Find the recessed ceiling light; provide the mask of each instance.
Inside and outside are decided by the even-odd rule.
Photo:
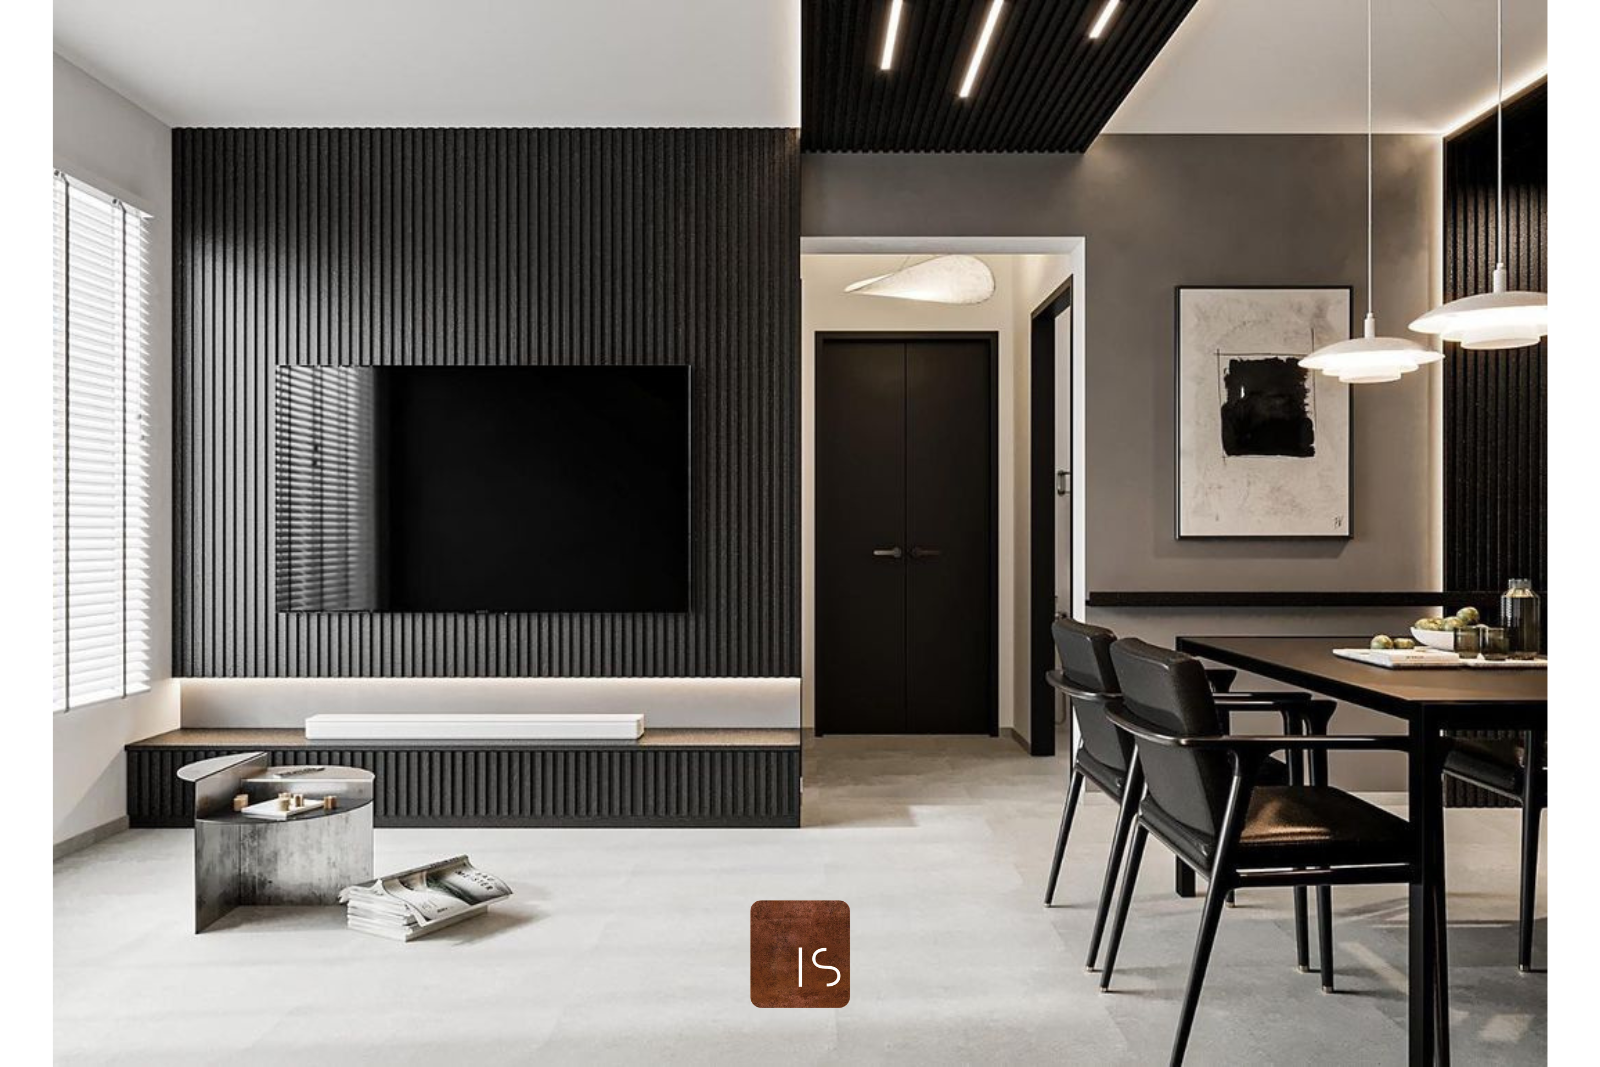
[[[962,81],[958,94],[961,98],[969,97],[976,81],[982,62],[991,43],[1003,0],[991,0],[982,28]]]
[[[1107,0],[1087,34],[1090,39],[1099,39],[1117,8],[1120,6],[1120,0]]]
[[[903,0],[891,0],[880,62],[880,70],[887,71],[892,68],[896,42],[902,14]]]

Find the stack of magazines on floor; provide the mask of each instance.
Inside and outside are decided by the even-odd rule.
[[[509,897],[512,891],[504,881],[474,867],[467,856],[460,856],[379,878],[369,885],[354,885],[342,890],[338,899],[347,905],[348,928],[406,942],[485,912],[490,903]]]

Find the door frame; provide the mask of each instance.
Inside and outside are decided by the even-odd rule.
[[[1058,317],[1073,310],[1073,279],[1070,275],[1030,316],[1030,333],[1029,556],[1028,665],[1029,721],[1028,750],[1034,757],[1055,755],[1055,692],[1045,680],[1045,672],[1053,664],[1054,648],[1050,629],[1055,617],[1055,534],[1056,406],[1055,373],[1057,357],[1054,326]],[[1074,430],[1071,404],[1065,414],[1069,441]],[[1069,359],[1074,359],[1078,341],[1074,327]],[[1078,471],[1069,469],[1069,485],[1077,480]]]
[[[999,332],[994,331],[817,330],[815,334],[814,361],[820,372],[820,360],[815,359],[823,345],[831,341],[900,342],[954,340],[973,340],[986,342],[988,349],[989,403],[987,407],[989,459],[988,516],[988,599],[990,607],[987,623],[989,638],[987,645],[988,700],[985,710],[989,736],[999,736],[999,477]],[[814,708],[814,736],[823,737],[826,731],[826,712],[820,705]],[[819,676],[822,667],[820,660],[814,667]],[[815,455],[810,458],[814,469]]]

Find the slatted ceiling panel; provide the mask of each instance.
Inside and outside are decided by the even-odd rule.
[[[878,69],[890,0],[805,0],[803,7],[802,147],[808,151],[1081,152],[1091,143],[1191,9],[1196,0],[1125,0],[1099,41],[1086,36],[1104,0],[1006,0],[990,48],[971,97],[956,95],[988,8],[988,0],[906,0],[891,72]]]
[[[175,131],[175,674],[195,676],[791,676],[799,674],[798,169],[796,133],[785,130],[188,129]],[[692,368],[692,608],[686,615],[394,615],[278,613],[274,609],[272,394],[275,365],[517,365],[679,363]]]

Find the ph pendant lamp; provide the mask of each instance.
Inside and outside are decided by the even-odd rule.
[[[1391,382],[1427,363],[1441,359],[1442,355],[1407,339],[1379,336],[1372,308],[1373,266],[1372,47],[1372,6],[1369,0],[1367,6],[1367,285],[1366,290],[1368,305],[1362,337],[1324,346],[1298,361],[1302,368],[1321,371],[1348,384]]]
[[[1451,301],[1418,318],[1410,328],[1419,332],[1439,335],[1445,341],[1456,342],[1468,350],[1510,349],[1537,344],[1549,331],[1546,293],[1507,289],[1503,141],[1503,1],[1497,0],[1497,87],[1496,110],[1497,171],[1496,180],[1496,265],[1492,274],[1492,291]]]

